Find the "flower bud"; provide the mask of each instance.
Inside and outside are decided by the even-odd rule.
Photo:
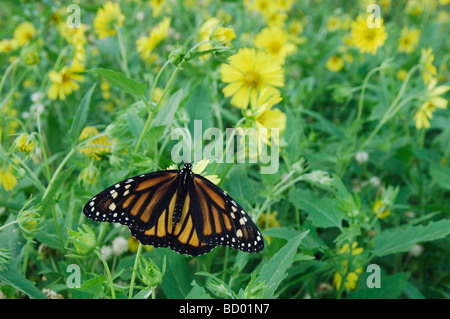
[[[152,260],[148,261],[143,257],[141,256],[140,260],[139,271],[138,275],[147,288],[148,287],[154,287],[160,285],[162,282],[162,277],[163,275],[160,270]]]
[[[14,144],[18,151],[29,154],[34,148],[36,141],[34,137],[34,135],[30,135],[26,133],[23,133],[15,140]]]
[[[81,256],[86,256],[92,253],[96,247],[96,238],[95,234],[91,228],[86,225],[81,225],[83,226],[78,228],[78,232],[68,228],[68,232],[69,238],[72,242],[75,248],[74,252]]]

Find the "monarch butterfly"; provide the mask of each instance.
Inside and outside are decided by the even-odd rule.
[[[264,247],[262,235],[254,223],[238,203],[217,186],[202,176],[193,172],[191,163],[185,163],[181,170],[171,170],[159,171],[129,178],[109,187],[88,201],[83,210],[84,214],[95,221],[120,223],[129,227],[132,235],[144,245],[152,245],[156,247],[169,247],[178,253],[196,256],[209,252],[218,245],[227,246],[247,252],[260,252]]]

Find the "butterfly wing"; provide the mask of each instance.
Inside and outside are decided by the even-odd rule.
[[[211,251],[215,246],[208,245],[201,242],[200,241],[193,223],[192,216],[189,211],[190,205],[190,196],[188,192],[185,198],[180,220],[175,226],[172,220],[176,200],[174,196],[167,209],[161,215],[157,223],[150,229],[145,231],[141,231],[137,229],[131,229],[132,235],[144,245],[151,245],[157,247],[168,247],[182,254],[187,254],[193,256],[197,256]]]
[[[154,227],[145,231],[140,231],[136,229],[131,229],[131,234],[143,244],[158,247],[168,247],[182,254],[197,256],[208,252],[219,245],[228,246],[248,252],[260,252],[265,246],[260,232],[257,227],[240,206],[227,194],[208,180],[199,175],[194,175],[188,186],[188,191],[184,201],[180,221],[174,226],[172,222],[173,212],[176,200],[174,198],[166,213],[164,212]]]
[[[247,252],[255,253],[264,249],[264,242],[261,234],[257,227],[241,206],[226,193],[210,181],[200,175],[195,175],[191,179],[189,188],[190,198],[189,212],[197,235],[200,242],[212,246],[222,245],[227,246]]]
[[[177,170],[167,170],[142,175],[129,178],[109,187],[88,201],[82,211],[87,217],[96,221],[118,223],[129,226],[130,229],[147,230],[155,226],[159,221],[164,213],[169,207],[176,197],[176,194],[179,183],[179,175]]]

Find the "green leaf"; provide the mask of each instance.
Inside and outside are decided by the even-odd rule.
[[[188,127],[193,137],[194,135],[194,126],[195,120],[200,120],[202,124],[202,134],[207,129],[211,127],[213,122],[212,118],[212,114],[210,97],[208,89],[207,82],[206,82],[196,87],[194,91],[186,103],[185,107],[191,121],[188,123]]]
[[[261,184],[253,180],[248,177],[248,173],[242,165],[234,165],[230,171],[228,178],[226,181],[223,189],[227,191],[229,195],[241,205],[243,209],[248,211],[253,205],[256,201],[258,192],[262,188]]]
[[[71,126],[69,130],[69,135],[74,143],[76,143],[83,128],[85,124],[88,115],[89,107],[91,100],[92,94],[95,88],[96,84],[94,84],[88,91],[81,101],[75,113],[73,121]]]
[[[408,251],[411,248],[416,244],[422,242],[430,241],[442,238],[450,234],[450,219],[446,220],[442,220],[435,222],[431,222],[426,226],[421,225],[393,231],[383,231],[377,236],[374,242],[374,249],[373,251],[376,256],[381,256]]]
[[[105,78],[109,83],[126,92],[130,94],[134,95],[138,97],[142,97],[147,89],[147,85],[142,82],[138,82],[131,78],[129,78],[120,72],[108,69],[100,68],[92,69],[87,72],[90,72],[99,75]]]
[[[58,190],[61,190],[61,187],[64,182],[72,173],[75,168],[75,166],[74,166],[62,171],[51,186],[51,187],[47,193],[42,199],[40,204],[42,213],[43,217],[44,216],[49,213],[48,209],[53,200],[55,195]]]
[[[26,294],[31,298],[36,299],[47,299],[46,295],[36,287],[34,282],[27,280],[22,274],[14,272],[10,270],[5,270],[7,271],[0,272],[0,281],[13,287],[16,289],[21,291]]]
[[[130,131],[136,139],[138,139],[144,127],[144,123],[142,119],[135,113],[131,111],[127,112],[127,119],[128,127]]]
[[[294,260],[295,255],[302,239],[308,235],[309,231],[305,231],[290,239],[286,245],[282,248],[263,266],[259,275],[256,279],[256,282],[264,282],[266,287],[262,294],[262,298],[276,298],[275,291],[281,283],[287,276],[287,269],[290,267]]]
[[[435,164],[431,164],[429,170],[430,168],[430,174],[432,178],[438,185],[444,189],[449,190],[450,190],[450,168],[441,165]]]
[[[191,283],[194,278],[186,257],[175,252],[169,249],[155,249],[152,253],[152,259],[162,270],[164,255],[167,259],[166,264],[166,270],[163,277],[161,286],[166,297],[170,299],[183,299],[188,295],[191,289]]]
[[[409,277],[409,273],[403,272],[388,276],[381,276],[381,288],[370,288],[366,287],[355,291],[348,294],[347,299],[394,299],[399,297],[402,291],[407,283]],[[365,278],[362,278],[363,282],[362,284],[365,285]]]
[[[165,101],[163,105],[153,119],[151,123],[151,127],[160,126],[166,125],[164,135],[168,134],[168,131],[175,117],[175,114],[177,110],[184,95],[183,89],[180,89],[174,93]]]
[[[271,228],[267,229],[263,232],[266,236],[279,238],[287,240],[289,240],[293,238],[298,235],[298,230],[290,228],[284,227],[280,227],[278,228]]]
[[[328,198],[319,198],[310,191],[309,190],[295,189],[289,193],[289,199],[297,208],[305,210],[308,214],[307,218],[311,221],[314,226],[323,228],[334,227],[341,228],[341,223],[344,216],[342,212],[336,207],[336,201]]]

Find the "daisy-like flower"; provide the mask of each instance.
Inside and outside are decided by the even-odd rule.
[[[168,34],[168,30],[170,26],[170,18],[165,17],[163,21],[159,23],[156,27],[152,29],[148,37],[142,35],[136,42],[136,48],[142,59],[148,64],[155,60],[153,50],[157,45],[167,38]]]
[[[432,47],[427,49],[422,49],[421,52],[420,63],[419,61],[423,80],[425,84],[428,84],[433,80],[437,73],[437,71],[436,67],[432,64],[434,60],[434,55],[432,51]]]
[[[80,85],[77,83],[83,81],[83,76],[81,75],[85,70],[84,66],[76,60],[73,61],[70,67],[64,66],[59,72],[53,71],[49,72],[49,76],[51,83],[51,85],[47,94],[50,99],[54,100],[58,98],[61,100],[65,100],[66,96],[79,89]]]
[[[14,39],[4,39],[0,41],[0,53],[8,53],[18,48],[18,42]]]
[[[267,145],[271,145],[270,141],[271,139],[271,129],[278,129],[280,134],[284,131],[286,127],[286,115],[279,109],[272,108],[277,104],[282,101],[281,95],[277,94],[270,95],[266,89],[260,95],[252,106],[254,119],[256,128],[260,129],[262,128],[267,130],[265,134],[263,132],[266,130],[259,130],[259,138],[258,149],[261,150],[261,142]],[[274,141],[278,144],[279,142],[278,140]]]
[[[239,108],[244,109],[248,107],[250,98],[255,99],[258,91],[267,90],[267,94],[275,94],[280,92],[275,87],[284,87],[284,73],[280,63],[274,60],[268,53],[262,52],[258,52],[252,48],[244,48],[228,58],[228,64],[223,64],[220,69],[221,80],[228,85],[223,88],[223,92],[226,98],[232,96],[231,104]]]
[[[410,53],[414,50],[418,43],[420,34],[420,30],[414,29],[409,29],[408,27],[404,27],[402,30],[401,35],[398,41],[398,51],[401,52]]]
[[[426,99],[417,112],[414,117],[415,122],[417,130],[423,128],[427,129],[431,126],[429,121],[433,116],[433,112],[435,112],[436,108],[447,109],[448,100],[440,96],[449,90],[450,86],[444,85],[440,86],[436,86],[437,82],[437,79],[432,79],[430,83],[428,84],[427,89]]]
[[[327,69],[331,71],[332,72],[338,72],[343,68],[344,64],[344,62],[342,58],[338,56],[334,55],[328,59],[325,65]]]
[[[259,49],[263,50],[270,54],[274,59],[282,64],[284,64],[286,57],[291,54],[295,52],[297,48],[294,44],[290,43],[288,39],[288,33],[280,28],[274,27],[265,28],[256,36],[255,41],[255,46]]]
[[[373,55],[377,52],[378,48],[383,46],[387,38],[387,34],[383,23],[383,19],[379,17],[380,21],[380,27],[373,26],[375,27],[370,28],[367,22],[363,17],[358,17],[356,21],[352,22],[351,29],[351,42],[354,46],[358,48],[360,52],[365,53],[369,53]]]
[[[29,41],[35,37],[36,31],[33,25],[29,22],[24,22],[17,26],[14,31],[14,38],[17,42],[18,46],[22,46],[29,42]]]
[[[98,9],[97,13],[94,19],[94,24],[95,32],[100,39],[110,36],[116,36],[116,27],[118,28],[122,27],[125,18],[118,3],[114,3],[109,1],[103,7]]]

